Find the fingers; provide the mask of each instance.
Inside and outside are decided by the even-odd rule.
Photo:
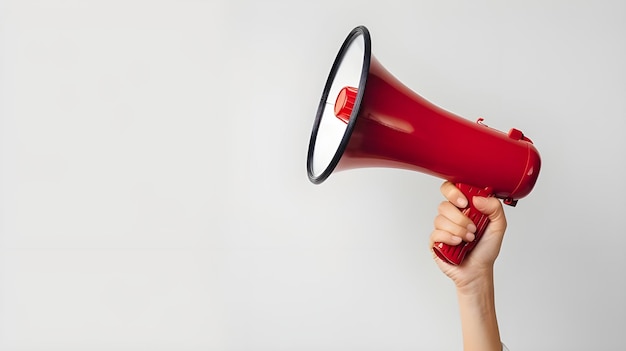
[[[446,181],[441,185],[440,190],[446,199],[455,205],[460,208],[465,208],[468,204],[468,200],[461,191],[461,190],[456,187],[451,181]]]
[[[453,246],[460,244],[464,240],[460,237],[452,234],[446,231],[442,230],[434,230],[431,235],[430,240],[430,247],[434,246],[436,242],[441,243],[447,244]]]
[[[478,196],[474,196],[471,200],[476,208],[478,210],[488,216],[491,222],[497,222],[491,227],[497,227],[500,229],[506,229],[506,217],[501,202],[497,199],[492,197],[488,198]],[[462,192],[457,188],[455,184],[449,181],[445,181],[440,188],[441,192],[446,198],[446,199],[459,208],[465,208],[468,204],[468,200]],[[457,217],[449,219],[459,221]]]
[[[466,208],[468,204],[468,200],[462,192],[451,182],[445,181],[440,188],[441,192],[448,201],[444,201],[439,205],[438,214],[435,218],[434,223],[435,228],[431,235],[431,246],[436,242],[440,242],[452,245],[457,245],[462,241],[472,242],[475,238],[476,226],[459,208]],[[487,197],[474,196],[471,200],[476,209],[489,217],[491,223],[489,227],[492,232],[500,233],[504,233],[507,225],[502,203],[495,197]]]
[[[445,232],[452,236],[455,236],[467,241],[473,241],[475,237],[476,225],[456,207],[452,203],[445,201],[440,204],[438,210],[439,214],[435,217],[434,224],[436,230]],[[458,240],[454,239],[458,244]]]

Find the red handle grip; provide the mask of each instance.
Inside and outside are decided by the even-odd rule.
[[[446,262],[455,265],[460,265],[468,253],[476,246],[483,234],[489,222],[489,218],[474,207],[472,200],[473,196],[477,196],[488,197],[493,196],[491,189],[487,188],[481,189],[464,184],[458,183],[456,185],[466,197],[468,201],[468,206],[462,210],[463,214],[470,218],[476,226],[475,239],[471,242],[463,242],[455,246],[442,243],[436,242],[433,248],[438,257]]]

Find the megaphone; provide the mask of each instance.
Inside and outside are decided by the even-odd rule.
[[[453,182],[469,200],[469,206],[462,211],[477,225],[475,240],[454,246],[441,243],[435,243],[434,251],[442,260],[455,265],[459,265],[479,241],[489,221],[487,217],[474,208],[471,200],[473,196],[494,196],[503,200],[505,204],[515,206],[518,200],[531,192],[539,175],[541,163],[539,154],[530,139],[516,128],[505,133],[485,125],[481,118],[475,123],[454,114],[435,105],[408,88],[387,71],[371,53],[371,38],[367,27],[359,26],[351,31],[343,43],[330,70],[318,107],[309,143],[307,159],[307,171],[310,181],[315,184],[321,184],[334,172],[357,168],[386,167],[417,171]]]

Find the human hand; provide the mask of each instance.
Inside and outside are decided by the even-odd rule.
[[[443,261],[433,252],[434,259],[442,272],[452,279],[457,288],[461,291],[471,292],[478,285],[485,285],[480,282],[482,278],[492,279],[493,265],[499,253],[503,238],[507,225],[505,214],[500,201],[493,197],[486,198],[476,196],[472,200],[475,208],[489,217],[490,221],[480,241],[473,250],[465,259],[461,265],[457,266],[449,264]],[[441,185],[441,192],[447,200],[439,204],[438,213],[434,221],[434,229],[430,237],[430,243],[431,251],[435,242],[441,242],[450,245],[456,245],[464,241],[473,241],[476,227],[470,219],[463,214],[459,208],[466,208],[468,199],[463,194],[453,183],[446,181]]]

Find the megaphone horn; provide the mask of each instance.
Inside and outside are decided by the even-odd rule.
[[[518,200],[531,192],[538,177],[541,163],[539,154],[530,139],[516,128],[504,133],[483,124],[481,119],[474,123],[436,106],[408,88],[387,71],[371,53],[371,37],[366,27],[360,26],[353,29],[343,43],[332,66],[321,97],[309,143],[307,162],[307,171],[310,182],[321,184],[335,171],[369,167],[386,167],[413,170],[451,181],[465,194],[471,204],[462,211],[477,225],[476,239],[453,247],[442,243],[435,244],[435,253],[442,259],[457,266],[480,240],[489,219],[472,206],[471,197],[476,196],[494,196],[515,207]]]

